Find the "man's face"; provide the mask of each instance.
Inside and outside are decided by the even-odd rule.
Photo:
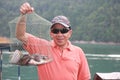
[[[52,39],[54,40],[55,44],[61,47],[66,45],[68,40],[71,36],[72,32],[72,30],[66,29],[63,25],[59,24],[55,24],[52,28],[50,34]]]

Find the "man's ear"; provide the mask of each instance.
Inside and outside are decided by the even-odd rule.
[[[50,37],[53,38],[53,35],[50,31]]]
[[[70,36],[69,36],[70,38],[72,34],[72,30],[70,30],[69,34],[70,32]]]
[[[71,32],[71,36],[73,31],[71,30],[70,30]]]

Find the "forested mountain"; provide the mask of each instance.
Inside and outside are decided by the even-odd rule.
[[[120,0],[0,0],[0,36],[5,36],[9,37],[9,29],[8,22],[16,17],[17,17],[20,15],[19,8],[21,4],[27,1],[28,2],[35,8],[35,12],[41,16],[49,20],[51,20],[54,16],[59,15],[64,15],[68,17],[70,19],[72,28],[73,30],[73,35],[71,39],[72,40],[80,40],[91,41],[91,40],[107,42],[111,41],[116,42],[120,42]]]

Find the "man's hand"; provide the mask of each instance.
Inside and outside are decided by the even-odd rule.
[[[25,3],[23,3],[20,8],[20,11],[22,15],[28,14],[33,12],[34,10],[33,6],[32,8],[31,5],[27,2]]]

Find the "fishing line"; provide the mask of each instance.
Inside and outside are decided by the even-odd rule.
[[[0,80],[2,80],[2,70],[3,58],[3,49],[9,49],[9,44],[8,43],[6,44],[2,44],[1,42],[0,47]]]
[[[0,64],[1,62],[0,67],[0,80],[2,80],[2,59],[3,61],[2,56],[2,49],[0,47]]]

